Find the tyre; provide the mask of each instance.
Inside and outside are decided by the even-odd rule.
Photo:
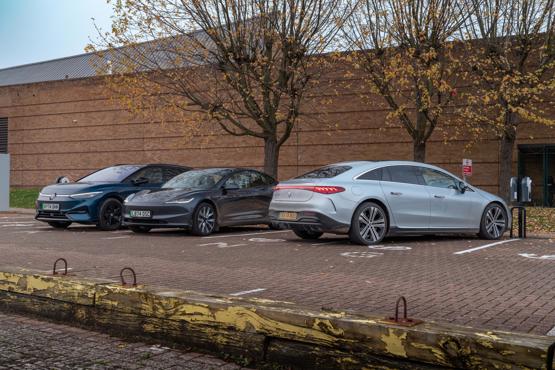
[[[323,232],[316,231],[303,229],[293,229],[293,232],[299,237],[303,239],[310,240],[314,240],[320,238],[323,234]]]
[[[102,230],[107,231],[113,231],[118,229],[121,227],[122,219],[122,203],[118,200],[114,198],[107,198],[101,205],[99,209],[99,221],[97,227]]]
[[[214,232],[217,228],[217,221],[216,212],[214,206],[209,203],[203,202],[198,206],[193,215],[192,226],[192,234],[199,236],[205,236],[209,235]]]
[[[388,220],[386,212],[379,204],[372,202],[365,202],[358,207],[354,212],[349,233],[349,236],[352,243],[363,245],[372,245],[380,243],[383,240],[387,233],[388,227]]]
[[[55,221],[51,221],[47,223],[51,226],[51,227],[59,229],[64,229],[68,228],[71,224],[71,222]]]
[[[269,224],[268,223],[268,228],[272,230],[280,230],[284,229],[279,225],[281,224],[273,222]]]
[[[500,205],[496,203],[493,203],[488,205],[485,209],[481,219],[479,236],[484,239],[493,240],[501,238],[503,234],[507,228],[508,218],[505,209]]]
[[[137,233],[148,233],[152,228],[148,226],[129,226],[129,228],[132,232]]]

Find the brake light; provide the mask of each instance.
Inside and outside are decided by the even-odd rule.
[[[337,186],[306,186],[298,185],[300,186],[290,185],[278,185],[274,187],[274,191],[283,190],[303,190],[310,191],[323,194],[333,194],[343,192],[345,191],[345,188]]]

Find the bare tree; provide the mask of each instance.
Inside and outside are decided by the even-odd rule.
[[[446,108],[456,93],[453,84],[458,68],[458,60],[454,51],[456,38],[460,33],[461,27],[469,16],[467,0],[362,0],[355,10],[344,28],[346,37],[351,43],[355,63],[363,69],[375,93],[381,95],[392,111],[390,117],[396,118],[413,138],[414,160],[425,162],[426,143],[441,120]]]
[[[112,87],[120,93],[129,108],[145,111],[146,105],[168,116],[176,117],[180,111],[184,125],[196,126],[213,122],[230,135],[255,137],[264,141],[264,170],[276,177],[280,148],[288,139],[299,118],[304,95],[311,80],[322,70],[316,66],[320,59],[315,56],[328,50],[334,40],[342,23],[348,14],[343,0],[113,0],[115,16],[111,32],[100,33],[100,40],[90,48],[94,50],[109,49],[102,54],[102,60],[110,59],[112,63],[99,63],[117,76],[111,76]]]
[[[529,123],[553,125],[555,121],[547,110],[552,104],[549,97],[555,90],[555,54],[554,33],[555,9],[553,0],[472,0],[473,9],[471,17],[467,25],[467,34],[472,39],[471,50],[466,60],[475,86],[468,96],[469,104],[463,113],[478,132],[491,131],[500,139],[499,162],[499,192],[501,196],[508,197],[509,180],[512,172],[514,146],[519,125]]]

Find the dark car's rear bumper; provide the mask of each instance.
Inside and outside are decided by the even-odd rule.
[[[341,223],[321,213],[310,211],[302,212],[297,212],[298,216],[295,221],[279,219],[279,215],[280,211],[274,211],[272,210],[268,213],[272,222],[277,224],[281,227],[288,228],[305,229],[313,231],[318,231],[336,233],[348,233],[351,225]]]

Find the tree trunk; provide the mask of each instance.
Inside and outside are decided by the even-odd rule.
[[[501,138],[500,142],[499,161],[499,196],[506,200],[510,199],[509,198],[509,185],[510,179],[512,175],[513,159],[513,150],[515,142],[515,135],[511,132],[505,132]]]
[[[423,141],[418,139],[413,139],[413,160],[419,162],[425,162],[426,152],[426,142]]]
[[[265,138],[264,141],[265,142],[264,149],[264,172],[269,175],[277,179],[278,172],[279,152],[279,148],[277,144],[277,140],[274,138]]]

